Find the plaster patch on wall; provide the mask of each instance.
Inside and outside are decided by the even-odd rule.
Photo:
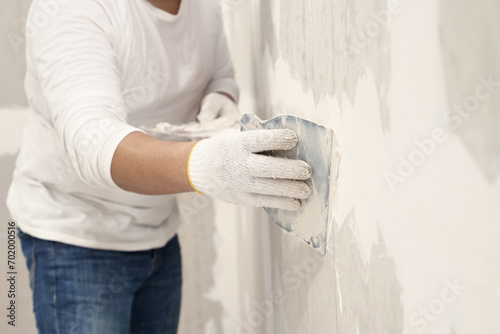
[[[263,44],[262,52],[268,50],[274,63],[280,55],[290,66],[293,78],[300,80],[305,92],[312,90],[316,104],[325,96],[337,94],[340,104],[344,93],[353,106],[359,78],[366,76],[367,67],[370,67],[375,76],[380,103],[380,116],[383,130],[388,130],[390,126],[390,118],[387,98],[390,74],[390,40],[386,29],[390,22],[390,17],[385,24],[378,19],[376,14],[387,10],[387,0],[379,0],[367,2],[362,0],[323,0],[315,2],[299,0],[290,0],[280,7],[279,37],[272,23],[272,7],[269,1],[261,1],[261,40]],[[279,41],[279,53],[274,50],[277,37]]]
[[[448,0],[439,1],[440,7],[440,31],[444,73],[449,105],[451,109],[447,114],[454,119],[449,122],[451,128],[455,130],[473,157],[479,165],[486,179],[493,185],[500,176],[500,137],[498,133],[500,129],[500,115],[498,111],[500,107],[500,68],[499,64],[500,54],[500,44],[492,42],[498,39],[497,33],[500,29],[500,22],[497,18],[500,14],[500,2],[492,0],[483,1],[481,6],[474,2],[462,0],[458,1]],[[483,88],[478,95],[476,89],[480,82],[478,77],[487,78],[491,75],[495,85]],[[486,96],[478,100],[477,96]]]
[[[296,240],[284,238],[281,230],[271,224],[271,247],[270,251],[272,262],[272,292],[269,296],[277,296],[268,315],[273,325],[274,333],[315,333],[372,334],[403,333],[403,305],[401,300],[402,288],[396,276],[397,269],[394,260],[387,255],[385,242],[379,230],[378,242],[372,244],[370,259],[366,258],[357,232],[354,208],[347,216],[341,226],[335,224],[335,233],[329,236],[328,254],[324,256],[306,247]],[[269,298],[263,301],[256,301],[256,310],[265,309],[261,306],[273,299]],[[253,333],[261,333],[258,326]]]
[[[355,214],[353,209],[347,216],[341,228],[335,235],[335,246],[336,268],[339,291],[338,292],[338,301],[339,305],[337,314],[338,328],[338,333],[347,334],[366,334],[403,333],[403,308],[401,300],[402,288],[396,277],[396,266],[394,260],[387,255],[384,241],[380,231],[378,243],[372,245],[370,261],[365,260],[360,240],[355,227]]]

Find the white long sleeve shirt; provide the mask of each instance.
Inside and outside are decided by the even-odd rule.
[[[125,191],[116,185],[111,176],[111,163],[114,152],[123,138],[143,125],[151,126],[159,122],[178,124],[195,121],[202,97],[211,92],[218,91],[227,93],[237,100],[238,92],[223,30],[220,9],[214,0],[182,0],[178,15],[172,15],[151,5],[147,0],[34,0],[28,15],[26,30],[27,37],[25,90],[29,101],[30,112],[7,201],[12,217],[23,231],[36,237],[91,248],[131,251],[161,247],[175,235],[179,223],[177,206],[174,195],[143,195]]]

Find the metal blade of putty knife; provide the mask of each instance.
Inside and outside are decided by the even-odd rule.
[[[330,179],[332,168],[332,155],[338,146],[337,141],[332,130],[313,122],[290,115],[279,115],[267,121],[261,121],[257,116],[250,114],[244,114],[241,121],[241,130],[245,131],[261,129],[282,129],[287,128],[293,130],[297,135],[299,140],[296,147],[290,150],[266,152],[265,153],[273,156],[304,160],[312,166],[312,177],[306,181],[313,191],[312,197],[302,202],[301,210],[296,211],[289,211],[270,208],[263,208],[278,226],[293,236],[299,239],[320,253],[325,254],[329,215]],[[334,170],[338,171],[338,166],[333,166]],[[336,164],[339,159],[335,159]]]

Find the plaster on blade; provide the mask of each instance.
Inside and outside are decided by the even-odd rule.
[[[297,211],[290,211],[268,208],[263,208],[277,225],[290,234],[304,242],[322,254],[326,254],[326,240],[328,228],[331,166],[333,149],[337,142],[332,130],[313,122],[290,115],[279,115],[267,121],[261,121],[256,115],[244,114],[241,121],[241,130],[274,129],[292,129],[297,135],[299,140],[295,148],[285,151],[274,151],[265,153],[273,156],[304,160],[312,166],[312,177],[306,181],[313,191],[312,197],[302,202],[301,208]]]

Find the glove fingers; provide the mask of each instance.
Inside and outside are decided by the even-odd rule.
[[[254,153],[266,151],[279,150],[287,150],[295,147],[298,141],[297,135],[292,130],[286,129],[277,129],[273,130],[254,130],[241,133],[243,136],[243,143],[249,151]]]
[[[304,161],[300,160],[280,158],[276,157],[252,154],[248,164],[251,169],[252,175],[256,177],[276,179],[306,180],[310,178],[312,174],[312,167]]]
[[[258,194],[275,196],[286,197],[297,199],[308,199],[312,195],[312,191],[310,187],[303,181],[265,179],[257,178],[245,191],[251,193]]]
[[[231,117],[240,119],[242,115],[238,108],[237,108],[236,104],[232,103],[226,103],[222,108],[220,112],[220,117]]]
[[[219,113],[219,109],[212,108],[208,107],[202,107],[196,119],[200,122],[198,123],[204,124],[209,122],[213,120],[217,117]]]
[[[198,121],[203,124],[207,123],[221,116],[226,116],[235,115],[239,119],[241,115],[235,103],[231,99],[226,96],[219,93],[210,93],[202,100],[200,113],[197,117]]]
[[[273,208],[292,211],[296,211],[300,209],[301,205],[300,201],[296,199],[292,198],[282,197],[278,196],[262,195],[254,195],[248,200],[248,204],[259,207],[264,207]]]

